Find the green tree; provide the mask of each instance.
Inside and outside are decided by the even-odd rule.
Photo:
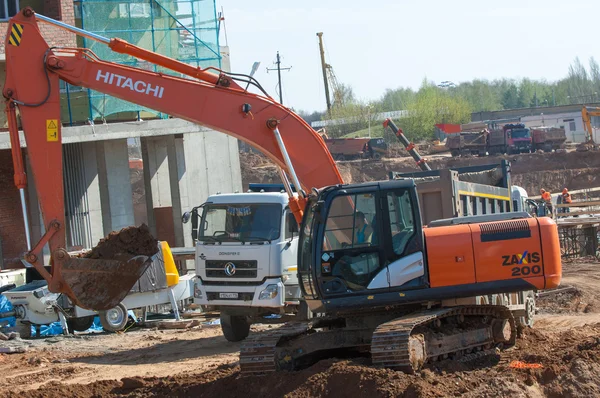
[[[451,91],[442,89],[430,82],[424,80],[413,101],[407,105],[409,116],[398,121],[407,135],[413,139],[424,139],[433,137],[435,129],[435,124],[442,123],[464,123],[470,121],[471,111],[471,106],[465,99],[458,95],[454,95]]]

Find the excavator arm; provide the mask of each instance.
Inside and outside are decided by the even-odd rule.
[[[600,108],[594,107],[582,106],[582,119],[586,136],[585,141],[594,144],[593,137],[593,131],[591,123],[591,116],[600,116]]]
[[[66,251],[63,182],[59,79],[153,109],[231,135],[252,145],[261,151],[280,167],[284,179],[286,174],[291,176],[295,185],[306,191],[343,182],[335,163],[319,135],[300,117],[268,96],[254,94],[240,88],[233,77],[222,72],[214,73],[206,69],[196,68],[130,44],[120,39],[107,39],[34,13],[30,8],[26,8],[10,20],[6,41],[6,77],[4,91],[15,171],[15,183],[23,195],[26,182],[19,142],[16,107],[19,111],[32,171],[46,232],[40,241],[25,256],[26,261],[33,265],[47,281],[50,291],[66,293],[74,303],[88,309],[105,309],[108,301],[115,302],[109,296],[102,300],[85,297],[84,287],[76,289],[64,274],[69,267],[78,278],[93,278],[82,258],[75,267]],[[127,54],[180,73],[184,77],[178,77],[156,73],[101,60],[91,50],[80,48],[50,48],[40,33],[38,22],[50,23],[95,40],[103,42],[114,51]],[[300,222],[305,202],[302,192],[297,199],[290,191],[290,207]],[[52,261],[52,271],[48,274],[41,261],[40,254],[45,243],[49,244]],[[121,286],[112,296],[116,297],[127,293],[131,286]],[[23,200],[24,216],[28,213]]]

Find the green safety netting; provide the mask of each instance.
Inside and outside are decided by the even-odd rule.
[[[80,0],[74,2],[76,23],[79,27],[108,38],[118,37],[136,45],[192,65],[204,68],[211,66],[221,68],[221,58],[219,50],[218,33],[219,25],[216,10],[215,0],[195,0],[190,1],[178,0]],[[72,96],[69,106],[86,91],[89,111],[87,119],[98,120],[122,112],[151,112],[161,117],[167,117],[155,111],[91,90],[82,90],[76,87],[64,86],[64,91],[68,91],[67,95]],[[101,59],[173,75],[177,73],[136,59],[130,56],[113,52],[104,44],[89,39],[81,38],[77,45],[91,49]],[[69,118],[73,120],[73,114],[69,111]]]

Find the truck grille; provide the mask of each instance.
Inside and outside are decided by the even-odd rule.
[[[254,293],[250,292],[251,293],[238,293],[238,297],[236,298],[220,298],[218,292],[207,292],[207,299],[208,301],[221,300],[237,300],[248,301],[252,301],[254,296]]]
[[[207,278],[257,278],[257,260],[237,260],[233,261],[225,260],[207,260],[205,269]]]

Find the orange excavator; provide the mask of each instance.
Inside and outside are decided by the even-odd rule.
[[[600,116],[600,108],[596,107],[590,107],[584,105],[581,112],[582,114],[582,119],[585,133],[585,141],[577,146],[576,150],[581,152],[591,150],[599,150],[599,145],[593,140],[594,133],[591,121],[591,117],[596,116]]]
[[[439,220],[423,226],[416,187],[412,178],[356,184],[345,184],[321,137],[300,117],[271,98],[252,77],[211,69],[200,69],[151,52],[118,39],[108,39],[37,14],[27,7],[9,21],[6,49],[7,76],[4,88],[15,167],[15,182],[21,191],[26,187],[20,151],[15,107],[19,109],[47,234],[25,257],[45,278],[51,291],[65,293],[73,302],[85,308],[99,309],[131,287],[119,281],[127,266],[103,267],[100,273],[88,259],[71,259],[65,248],[59,92],[59,79],[107,94],[232,135],[258,148],[278,166],[289,197],[289,206],[301,226],[298,248],[298,274],[303,296],[309,310],[306,318],[246,339],[241,347],[240,362],[244,374],[262,374],[282,369],[297,369],[329,354],[369,353],[375,365],[412,372],[427,362],[452,356],[468,358],[492,348],[514,344],[517,327],[531,325],[535,311],[535,290],[558,287],[561,279],[561,261],[557,226],[551,218],[531,218],[525,213],[507,213]],[[180,78],[103,61],[85,48],[50,48],[41,36],[37,23],[51,23],[78,34],[104,43],[114,51],[131,55],[182,74]],[[81,286],[89,286],[90,280],[103,286],[114,284],[100,299],[90,297]],[[50,246],[53,264],[50,273],[45,271],[38,254],[45,242]],[[249,93],[237,83],[251,84],[264,94]],[[199,238],[197,245],[213,245],[217,242]],[[223,262],[240,260],[226,258],[230,253],[223,251]],[[290,178],[297,192],[292,192]]]

